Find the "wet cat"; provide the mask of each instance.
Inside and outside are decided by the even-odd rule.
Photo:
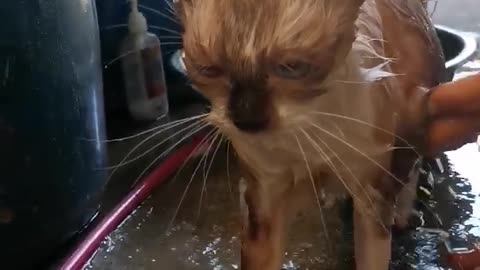
[[[241,265],[243,270],[279,270],[281,266],[288,224],[299,210],[312,201],[321,205],[324,198],[342,198],[345,194],[353,198],[356,270],[387,270],[390,261],[391,225],[405,225],[415,194],[416,182],[410,173],[421,157],[413,148],[426,114],[422,109],[430,88],[445,80],[444,59],[433,27],[422,0],[178,0],[176,8],[184,28],[183,36],[186,68],[193,86],[211,102],[212,108],[206,119],[229,138],[241,164],[243,179],[241,186],[243,221]]]

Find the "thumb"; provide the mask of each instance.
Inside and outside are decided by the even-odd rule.
[[[462,116],[437,119],[430,123],[426,131],[427,131],[425,142],[427,155],[433,156],[446,151],[454,150],[468,143],[475,142],[480,131],[480,114],[470,116]]]

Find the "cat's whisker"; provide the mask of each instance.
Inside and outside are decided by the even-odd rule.
[[[135,50],[130,50],[112,59],[105,64],[104,65],[104,69],[107,69],[116,62],[129,55],[137,52],[141,50],[138,49],[133,49]]]
[[[405,146],[407,147],[389,147],[388,151],[389,149],[389,151],[400,150],[414,150],[417,148],[413,147]]]
[[[166,131],[168,127],[171,127],[177,124],[182,124],[205,117],[208,114],[200,114],[202,115],[192,116],[194,117],[185,118],[173,121],[167,123],[162,125],[156,126],[147,130],[125,137],[106,140],[99,141],[103,143],[121,142],[133,139],[141,136],[158,130],[159,129],[166,128],[163,130],[159,132],[161,132]],[[90,141],[97,142],[97,140],[91,139],[87,139],[85,140]]]
[[[183,203],[185,199],[189,189],[195,178],[195,176],[199,169],[201,164],[205,158],[205,155],[203,155],[192,174],[192,175],[188,182],[177,206],[174,213],[173,217],[169,223],[168,227],[167,228],[167,232],[172,227],[177,217]]]
[[[395,60],[395,58],[390,58],[385,56],[381,54],[376,50],[374,45],[370,44],[375,41],[379,42],[378,41],[386,43],[385,39],[383,42],[379,39],[372,39],[369,37],[365,35],[359,34],[356,40],[353,44],[353,46],[352,50],[359,52],[364,52],[361,54],[363,54],[362,58],[369,58],[380,59],[387,62],[390,62]]]
[[[128,24],[114,24],[116,25],[111,25],[101,28],[100,31],[105,31],[114,29],[119,28],[124,28],[128,27]]]
[[[176,24],[180,23],[179,22],[177,19],[170,16],[156,9],[140,4],[139,3],[138,7],[156,14],[167,19]]]
[[[328,156],[326,152],[320,147],[316,141],[312,139],[312,138],[304,129],[300,128],[301,131],[304,135],[310,142],[313,146],[315,150],[319,153],[322,158],[327,164],[330,168],[333,171],[344,186],[351,195],[351,196],[355,196],[355,194],[346,183],[346,182],[342,175],[335,165],[332,161],[332,158]]]
[[[226,154],[226,170],[227,182],[230,194],[232,201],[234,200],[234,196],[231,179],[230,170],[230,152],[231,142],[230,142],[227,137]]]
[[[198,223],[201,205],[201,203],[203,200],[203,193],[206,188],[206,169],[208,161],[208,157],[211,153],[211,149],[214,144],[216,139],[220,136],[218,130],[216,130],[213,136],[213,138],[209,143],[204,153],[203,154],[204,158],[202,158],[203,162],[202,163],[202,186],[200,192],[199,200],[200,202],[198,207],[196,223]]]
[[[362,59],[377,59],[377,61],[380,57],[376,55],[372,56],[364,55],[366,56],[362,56]],[[392,58],[384,58],[382,57],[383,60],[391,62],[392,61],[396,59]]]
[[[309,177],[311,182],[315,197],[316,202],[319,209],[322,225],[328,247],[331,248],[329,234],[328,236],[328,231],[325,218],[324,216],[323,209],[321,205],[318,193],[313,176],[306,154],[297,135],[298,134],[293,133],[294,136],[296,140],[300,151],[303,157]]]
[[[213,163],[213,161],[218,150],[220,145],[220,143],[218,143],[218,144],[213,153],[212,152],[212,157],[209,163],[208,167],[204,173],[203,177],[203,181],[199,200],[199,204],[196,219],[198,223],[198,221],[200,217],[202,205],[203,203],[204,193],[206,192],[207,180],[210,169]],[[207,150],[205,153],[206,156],[203,163],[204,163],[204,169],[208,161],[208,157],[210,153],[213,146],[218,138],[220,138],[220,134],[217,130],[215,137],[212,140],[212,141]]]
[[[138,183],[148,170],[150,170],[152,166],[153,166],[162,158],[169,154],[176,147],[186,140],[190,138],[209,125],[210,124],[204,124],[198,128],[193,131],[190,132],[186,135],[181,138],[174,144],[163,152],[148,165],[140,174],[134,182],[133,185],[137,185],[135,184]],[[177,134],[173,135],[171,136],[177,136],[175,135]],[[156,145],[153,149],[157,147]],[[151,151],[153,150],[148,150]]]
[[[163,42],[162,41],[161,46],[174,45],[183,45],[183,42]]]
[[[362,37],[361,38],[369,43],[374,42],[388,43],[389,42],[384,39],[376,38],[372,38],[368,36],[360,34],[358,36]]]
[[[322,144],[323,144],[326,149],[331,152],[334,156],[347,171],[351,176],[367,199],[370,206],[374,210],[377,222],[381,225],[386,232],[389,232],[385,225],[382,221],[379,213],[377,208],[376,208],[372,199],[358,178],[353,172],[349,166],[340,157],[321,137],[315,134],[316,139]],[[345,180],[341,180],[343,184],[347,189],[354,199],[364,204],[363,200],[360,199],[348,186],[345,182]],[[366,206],[361,207],[366,210],[368,206],[364,205]]]
[[[164,27],[153,25],[149,25],[149,29],[150,28],[163,31],[173,34],[178,35],[179,37],[183,36],[181,35],[183,34],[178,31],[176,31],[172,29]]]
[[[216,130],[212,130],[206,135],[187,157],[183,162],[181,166],[177,169],[177,171],[175,175],[171,180],[169,185],[171,185],[175,183],[177,178],[180,173],[200,148],[204,146],[204,143],[207,139],[210,134],[211,134]],[[166,150],[161,154],[150,164],[149,163],[149,167],[153,166],[159,159],[165,156],[169,153],[178,145],[183,141],[191,137],[197,133],[204,128],[208,126],[208,124],[206,124],[192,131],[191,131],[187,134],[178,142]],[[136,181],[132,184],[132,187],[136,185],[136,184],[141,178],[142,177],[138,177]],[[148,169],[147,169],[143,171],[141,175],[145,174]]]
[[[141,179],[146,172],[157,161],[162,157],[168,153],[174,146],[178,145],[178,143],[173,146],[173,147],[169,148],[158,157],[145,168],[140,175],[131,185],[131,187],[135,186]],[[132,162],[146,155],[150,152],[154,150],[162,144],[175,136],[177,134],[175,134],[170,137],[165,139],[160,143],[149,149],[149,150],[130,161]],[[108,180],[107,182],[111,180],[115,173],[120,167],[130,163],[123,163],[121,162],[118,167],[114,168],[114,169],[109,176]],[[185,135],[183,140],[189,137],[207,126],[205,125],[204,125],[189,134]],[[128,155],[124,158],[123,162],[125,162],[126,158],[130,155]],[[132,150],[129,154],[134,153],[132,152],[136,150]]]
[[[178,50],[178,48],[174,48],[164,51],[164,55],[166,56],[170,56],[172,54],[176,53]],[[185,85],[188,85],[189,84],[188,79],[184,79],[186,80]]]
[[[175,35],[175,37],[182,38],[182,34],[178,31],[164,27],[159,26],[155,25],[148,25],[148,28],[164,31]],[[116,29],[124,28],[128,28],[128,24],[116,24],[114,25],[110,25],[102,28],[100,31],[106,31]],[[161,39],[168,36],[159,36],[160,40]]]
[[[207,165],[209,164],[208,157],[207,157],[204,163],[203,168],[203,177],[205,181],[207,177],[208,177],[209,169],[211,166]],[[218,129],[215,130],[217,130],[217,135],[214,137],[213,142],[214,142],[218,139],[216,138],[220,138],[220,142],[223,138],[223,134],[222,136]],[[219,150],[216,148],[213,153],[212,156],[211,161],[210,159],[210,164],[213,163],[213,157],[214,159],[216,152]],[[209,153],[211,149],[209,149],[208,148],[207,153]]]
[[[335,80],[335,82],[349,84],[369,84],[372,82],[366,81],[355,81],[339,80]]]
[[[174,17],[178,17],[178,15],[175,8],[174,9],[173,2],[171,1],[165,1],[167,5],[167,11],[171,13]]]
[[[221,133],[220,136],[220,137],[216,147],[213,153],[212,157],[208,166],[206,174],[206,177],[207,179],[211,171],[213,164],[215,158],[220,148],[223,143],[224,139],[224,137]]]
[[[217,130],[213,129],[207,133],[202,139],[199,143],[189,155],[186,160],[185,160],[177,171],[175,175],[170,182],[170,184],[174,184],[180,173],[182,171],[192,158],[192,157],[198,153],[197,151],[202,147],[204,147],[207,140],[213,133],[217,132],[215,131]]]
[[[119,164],[104,168],[107,170],[112,169],[118,169],[118,168],[132,163],[136,161],[150,153],[163,144],[176,136],[181,133],[189,129],[194,129],[198,127],[198,126],[202,126],[203,121],[199,121],[188,125],[188,126],[177,131],[152,147],[148,150],[141,154],[129,160],[127,160],[135,151],[145,143],[153,138],[157,136],[164,131],[171,129],[184,123],[177,123],[177,125],[170,126],[170,127],[161,131],[156,132],[143,140],[130,150],[127,154],[122,160]],[[207,124],[203,124],[204,128]],[[114,170],[112,174],[115,172]]]
[[[173,2],[176,0],[169,0],[165,1],[165,2],[167,6],[167,10],[172,11],[174,11],[175,10],[173,6]]]
[[[180,36],[160,36],[158,37],[162,40],[163,39],[176,39],[180,40],[184,39]],[[166,42],[161,42],[164,43]]]
[[[133,49],[135,50],[130,50],[112,59],[105,64],[104,65],[104,69],[107,69],[116,62],[120,60],[125,57],[129,56],[129,55],[140,51],[143,49]],[[160,46],[175,45],[183,45],[183,42],[162,42],[161,41]]]
[[[173,128],[177,125],[180,125],[184,123],[182,122],[181,122],[164,129],[156,132],[143,140],[130,150],[120,162],[120,163],[114,166],[108,167],[103,169],[113,169],[108,178],[107,177],[107,182],[109,182],[113,177],[119,168],[128,164],[129,164],[138,159],[141,158],[142,155],[134,159],[127,162],[126,162],[128,158],[131,155],[140,147],[145,143],[154,137],[167,130]],[[158,146],[162,144],[156,144],[158,145],[152,148],[148,151],[143,156],[154,150]],[[201,122],[197,122],[190,125],[186,128],[184,129],[187,129],[192,127]],[[163,142],[168,140],[174,136],[175,136],[175,134],[168,138],[161,142]]]
[[[341,137],[346,138],[346,136],[342,129],[336,124],[335,123],[331,123],[338,132]]]
[[[387,169],[380,164],[372,158],[351,144],[325,129],[322,128],[317,125],[311,123],[311,125],[318,129],[324,133],[337,140],[344,144],[350,148],[364,157],[382,170],[386,173],[393,179],[397,182],[404,188],[412,189],[412,187],[406,187],[404,183],[397,177]],[[363,122],[363,121],[356,119],[348,119],[351,120],[356,120],[362,122]],[[377,128],[379,127],[372,126],[372,127]],[[381,224],[384,226],[383,221]],[[335,116],[340,116],[341,118],[340,114]],[[412,190],[413,193],[416,190]],[[367,124],[370,124],[368,123],[364,122]],[[401,139],[402,141],[402,138],[398,138]]]
[[[375,129],[379,131],[381,131],[389,135],[391,135],[402,142],[415,151],[415,152],[419,157],[421,156],[419,152],[414,149],[417,149],[404,138],[390,131],[372,124],[368,122],[358,119],[338,114],[324,112],[316,111],[315,110],[314,114],[331,117],[335,118],[342,119],[362,124]]]
[[[336,165],[332,162],[332,158],[327,155],[327,154],[317,142],[303,129],[301,129],[305,136],[311,143],[314,147],[315,150],[319,153],[330,168],[335,174],[337,176],[339,180],[348,192],[352,197],[353,198],[362,203],[362,205],[365,203],[353,192],[353,191],[347,183],[347,182]],[[343,166],[347,169],[349,169],[349,168],[338,156],[333,150],[329,147],[329,149],[332,153],[339,161],[343,162]],[[328,147],[324,141],[318,136],[315,137],[321,142],[327,147]],[[367,206],[362,206],[362,209],[367,209]],[[373,207],[373,203],[372,201],[372,205]]]
[[[387,169],[378,162],[368,155],[350,143],[345,140],[340,138],[334,134],[327,130],[313,123],[309,123],[314,127],[316,128],[320,131],[328,135],[338,141],[342,143],[359,154],[364,157],[375,165],[396,181],[404,187],[404,183],[397,177]]]
[[[429,0],[429,1],[434,3],[433,7],[430,13],[430,17],[432,17],[433,18],[437,10],[439,2],[437,1],[439,0]]]
[[[211,152],[211,146],[212,146],[219,135],[218,132],[215,132],[215,134],[214,138],[213,138],[211,143],[206,150],[204,154],[208,155],[204,161],[202,168],[202,176],[204,180],[206,177],[206,173],[208,160],[208,156]]]
[[[355,194],[346,183],[346,182],[342,175],[335,165],[331,160],[331,159],[326,153],[311,137],[304,129],[300,129],[304,134],[307,139],[313,146],[315,150],[319,153],[322,158],[330,168],[332,171],[347,190],[352,197],[353,197],[357,196]]]
[[[192,173],[191,177],[188,182],[177,206],[175,210],[174,215],[172,219],[169,223],[167,231],[172,227],[184,201],[189,189],[195,178],[195,176],[200,168],[200,166],[206,157],[206,155],[202,155],[202,157],[199,161],[196,167]],[[206,141],[210,140],[214,135],[215,137],[215,133],[214,132]]]

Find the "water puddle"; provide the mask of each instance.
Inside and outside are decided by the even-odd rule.
[[[480,238],[480,203],[479,199],[480,193],[480,174],[477,167],[480,160],[480,154],[478,145],[474,143],[466,145],[465,146],[455,151],[447,153],[447,155],[451,163],[452,170],[456,172],[455,176],[462,180],[457,185],[459,189],[462,189],[462,192],[456,194],[458,199],[469,202],[471,209],[466,210],[465,214],[471,216],[465,220],[463,225],[466,232]]]

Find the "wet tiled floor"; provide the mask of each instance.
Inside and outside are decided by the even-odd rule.
[[[236,191],[238,177],[234,166],[227,157],[225,149],[221,148],[218,152],[207,179],[205,192],[200,204],[201,191],[204,181],[204,170],[208,170],[208,166],[201,166],[195,177],[191,177],[197,163],[193,162],[169,183],[159,190],[136,211],[118,230],[108,237],[86,269],[119,270],[161,269],[170,270],[186,270],[190,269],[209,270],[238,269],[238,202]],[[456,245],[473,242],[480,234],[480,174],[477,170],[480,155],[477,144],[469,144],[460,149],[446,154],[445,165],[445,173],[436,175],[438,184],[433,192],[433,199],[426,202],[429,206],[429,213],[437,214],[443,225],[438,226],[438,219],[426,217],[426,227],[431,228],[441,227],[449,232]],[[285,269],[351,269],[351,236],[350,229],[342,214],[346,213],[345,209],[339,207],[327,211],[328,221],[328,236],[337,244],[333,250],[327,250],[325,244],[325,233],[321,229],[320,220],[316,209],[309,210],[294,224],[285,261]],[[398,270],[423,269],[421,270],[442,269],[438,248],[441,238],[439,234],[426,231],[413,231],[395,237],[393,269]],[[440,0],[434,16],[436,22],[467,31],[480,31],[480,17],[475,16],[480,8],[479,0]],[[463,68],[458,76],[471,71],[480,71],[480,61],[472,61]],[[175,213],[186,187],[191,182],[190,186],[178,214]],[[460,7],[467,12],[452,13]]]

